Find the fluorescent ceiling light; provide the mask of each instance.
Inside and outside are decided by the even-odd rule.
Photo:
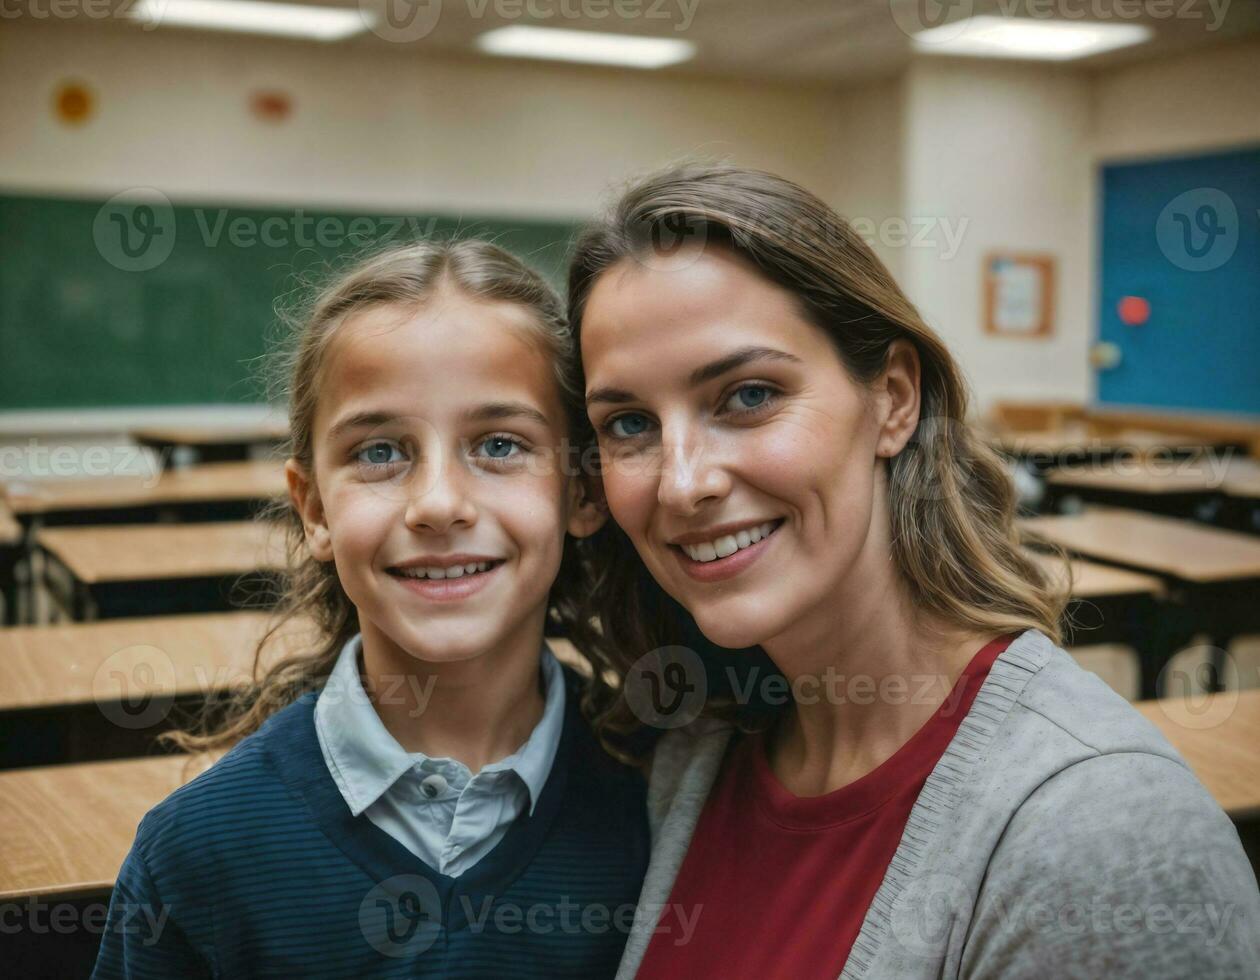
[[[339,40],[363,31],[369,26],[366,15],[357,8],[339,8],[250,0],[140,0],[126,13],[129,17],[155,27],[170,26],[264,34],[332,41]]]
[[[1071,60],[1143,42],[1152,36],[1151,28],[1141,25],[1092,22],[1088,23],[993,16],[977,16],[918,32],[912,37],[918,51],[946,54],[1055,60]]]
[[[557,60],[640,68],[658,68],[688,60],[696,53],[694,44],[680,39],[658,38],[516,25],[488,31],[476,38],[476,46],[484,52],[496,55]]]

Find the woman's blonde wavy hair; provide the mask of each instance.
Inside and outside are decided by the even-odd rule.
[[[895,562],[917,606],[947,624],[981,633],[1006,633],[1035,627],[1059,643],[1066,596],[1024,550],[1015,522],[1016,500],[1011,480],[999,456],[966,424],[968,393],[956,362],[864,240],[820,199],[790,181],[767,173],[721,165],[686,163],[661,171],[630,186],[605,216],[587,228],[576,245],[569,272],[569,320],[579,346],[586,303],[599,277],[616,263],[689,244],[729,249],[752,262],[767,279],[794,295],[808,319],[827,334],[852,379],[865,386],[881,375],[892,342],[906,339],[916,348],[921,364],[921,419],[913,439],[888,465],[888,500]],[[634,731],[638,723],[624,696],[624,677],[638,657],[666,645],[704,642],[693,619],[654,582],[627,536],[612,522],[581,545],[593,570],[579,608],[569,617],[582,635],[579,645],[596,666],[588,713],[603,735],[614,737]],[[706,711],[757,726],[721,692],[711,692]],[[598,628],[582,630],[582,621],[594,621]]]
[[[575,445],[590,442],[578,377],[576,353],[560,297],[541,277],[508,252],[486,241],[468,239],[449,242],[421,242],[388,248],[364,258],[316,292],[307,312],[289,316],[290,336],[272,361],[273,392],[289,402],[290,437],[286,452],[309,472],[313,472],[312,428],[327,351],[342,324],[353,315],[380,306],[421,307],[440,286],[451,286],[476,299],[517,304],[531,314],[539,341],[550,356]],[[261,518],[279,523],[285,535],[286,569],[280,578],[275,613],[255,652],[252,682],[205,706],[190,728],[165,733],[164,742],[185,751],[214,751],[226,748],[258,729],[269,716],[326,681],[344,644],[359,630],[356,610],[343,590],[333,565],[315,560],[307,549],[302,521],[294,505],[287,499],[275,503]],[[580,578],[571,539],[567,539],[560,570],[550,602],[564,604]],[[309,622],[315,627],[315,642],[296,653],[281,648],[287,630]]]

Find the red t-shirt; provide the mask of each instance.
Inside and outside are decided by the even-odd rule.
[[[834,978],[841,973],[872,900],[883,879],[922,787],[967,713],[992,664],[1017,633],[990,642],[975,655],[935,714],[894,754],[874,770],[846,786],[818,797],[797,797],[785,789],[769,767],[763,735],[745,737],[731,749],[707,801],[662,917],[638,973],[639,979],[724,977],[789,978]]]

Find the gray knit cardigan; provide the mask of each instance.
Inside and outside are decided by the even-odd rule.
[[[841,980],[928,980],[932,978],[1260,978],[1260,892],[1235,827],[1156,728],[1043,634],[1029,629],[1014,640],[995,662],[965,719],[927,780],[841,974]],[[653,759],[648,802],[654,849],[633,927],[617,977],[629,980],[641,963],[727,749],[733,729],[724,723],[702,719],[662,737]],[[730,936],[730,943],[776,941],[790,946],[792,936]],[[757,861],[755,840],[730,860]],[[660,935],[666,945],[681,938]]]

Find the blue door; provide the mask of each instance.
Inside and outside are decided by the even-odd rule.
[[[1096,401],[1105,403],[1260,414],[1260,147],[1224,153],[1105,166],[1102,170],[1101,282],[1098,339],[1119,351],[1113,366],[1097,368]]]

